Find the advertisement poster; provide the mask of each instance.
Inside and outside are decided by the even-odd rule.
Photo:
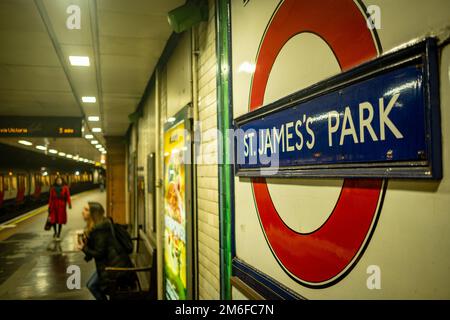
[[[164,271],[166,299],[173,300],[181,300],[186,299],[187,291],[187,283],[186,279],[187,269],[186,236],[186,214],[185,199],[186,195],[185,182],[185,166],[184,159],[185,145],[184,128],[185,130],[184,120],[173,126],[165,132],[164,139],[164,217],[165,224],[164,231]]]

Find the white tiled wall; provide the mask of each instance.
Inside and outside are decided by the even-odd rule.
[[[200,299],[220,299],[219,229],[218,202],[218,168],[216,164],[198,164],[197,169],[197,194],[198,216],[198,253],[199,273],[198,278]],[[199,120],[201,124],[201,138],[202,150],[207,149],[207,157],[217,159],[217,138],[215,132],[217,125],[216,80],[215,20],[215,12],[214,1],[209,1],[210,14],[208,22],[201,23],[198,27],[199,46],[198,71],[198,90]]]

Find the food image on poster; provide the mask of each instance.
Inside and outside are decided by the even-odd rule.
[[[165,132],[164,139],[164,219],[165,223],[164,232],[164,271],[166,299],[175,300],[181,300],[186,299],[187,290],[186,277],[186,256],[186,218],[185,195],[185,172],[184,153],[185,147],[184,126],[184,122],[182,121]]]

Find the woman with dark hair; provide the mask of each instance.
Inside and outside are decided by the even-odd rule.
[[[69,209],[72,208],[69,189],[62,178],[59,175],[56,179],[54,184],[50,190],[49,201],[49,206],[48,210],[50,219],[54,232],[53,238],[56,238],[56,241],[60,241],[60,237],[63,224],[66,224],[67,220],[67,213],[66,208],[68,203]]]
[[[93,295],[98,300],[107,300],[108,290],[113,286],[132,286],[135,282],[135,275],[124,272],[109,272],[105,271],[105,267],[123,267],[127,268],[132,266],[131,260],[125,250],[118,243],[113,234],[113,226],[111,220],[104,216],[105,212],[101,204],[94,202],[88,202],[83,211],[83,216],[89,216],[92,221],[92,228],[85,239],[84,244],[81,250],[85,253],[85,260],[89,261],[94,258],[96,265],[96,271],[88,281],[87,286]]]

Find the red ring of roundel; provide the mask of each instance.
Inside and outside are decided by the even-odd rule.
[[[308,234],[301,234],[290,229],[281,219],[272,201],[266,181],[262,178],[254,178],[252,182],[254,196],[261,224],[270,247],[277,260],[293,279],[307,286],[317,287],[329,284],[342,276],[356,258],[375,224],[382,185],[382,179],[345,179],[337,202],[327,221],[318,229]],[[319,1],[301,0],[285,0],[277,9],[263,37],[256,61],[256,69],[253,77],[250,98],[250,111],[263,105],[264,96],[271,69],[281,49],[294,36],[304,32],[314,33],[323,39],[333,51],[343,72],[377,56],[377,48],[364,16],[353,0],[323,0]]]

